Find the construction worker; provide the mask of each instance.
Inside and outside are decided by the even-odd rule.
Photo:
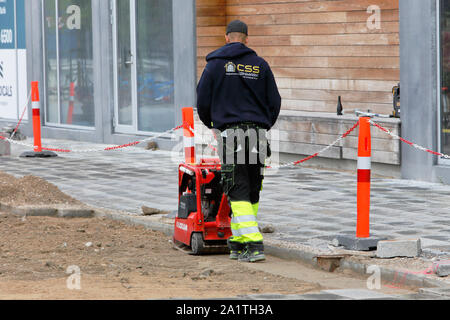
[[[264,177],[265,159],[270,156],[270,147],[267,141],[266,133],[274,126],[280,113],[281,99],[273,74],[267,62],[248,47],[248,27],[243,21],[235,20],[228,25],[226,32],[226,45],[206,56],[207,65],[199,82],[197,90],[197,111],[202,122],[209,128],[217,131],[219,146],[219,153],[222,163],[222,184],[230,202],[232,213],[231,227],[233,235],[228,241],[231,259],[249,262],[265,261],[263,237],[258,228],[257,217],[261,190]]]

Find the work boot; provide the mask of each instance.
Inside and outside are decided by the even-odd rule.
[[[230,259],[233,260],[238,260],[239,257],[242,253],[245,248],[245,245],[241,243],[235,242],[228,240],[228,246],[230,250]]]
[[[253,243],[248,243],[245,249],[240,256],[239,255],[238,261],[243,262],[248,262],[252,263],[266,260],[264,253],[264,246],[262,242],[255,242]]]

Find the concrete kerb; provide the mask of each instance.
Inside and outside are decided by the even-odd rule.
[[[445,280],[431,279],[422,274],[416,274],[403,270],[399,270],[381,266],[379,266],[381,281],[389,285],[401,287],[426,288],[442,288],[449,287],[449,283],[445,282]],[[313,267],[318,268],[316,257],[320,256],[311,249],[292,249],[274,246],[272,245],[265,245],[265,249],[268,254],[285,260],[298,261],[304,263]],[[342,254],[343,257],[340,262],[339,266],[340,270],[349,270],[359,275],[368,277],[371,275],[366,272],[371,265],[366,263],[356,262],[351,260],[352,253],[345,254]]]
[[[165,218],[165,215],[141,216],[132,216],[127,213],[119,211],[108,209],[102,209],[96,209],[94,216],[96,217],[107,218],[113,220],[122,222],[128,225],[135,226],[142,226],[150,230],[161,232],[167,236],[173,236],[173,225],[167,222],[163,222]]]
[[[20,216],[49,217],[74,218],[92,218],[96,211],[92,208],[61,205],[43,206],[32,205],[26,206],[13,206],[0,203],[0,211]]]
[[[96,211],[94,216],[101,217],[105,217],[114,220],[123,222],[129,225],[138,226],[143,226],[148,229],[161,232],[170,237],[173,236],[173,219],[166,218],[165,215],[159,215],[147,217],[139,216],[132,216],[127,213],[106,209]],[[444,280],[432,279],[423,274],[415,274],[407,271],[394,269],[380,266],[380,274],[382,282],[404,287],[423,288],[449,288],[449,283]],[[285,260],[296,261],[318,268],[316,256],[320,255],[311,248],[288,248],[277,246],[275,243],[265,244],[265,252],[269,255]],[[360,275],[369,277],[370,276],[367,272],[369,265],[361,262],[351,261],[352,253],[344,254],[340,264],[340,270],[348,270]]]
[[[448,282],[445,282],[445,280],[433,279],[428,278],[425,274],[415,274],[410,272],[406,270],[401,270],[393,269],[388,267],[378,266],[380,271],[381,281],[390,286],[395,287],[402,287],[425,288],[445,288],[450,287]],[[351,261],[350,259],[343,259],[340,266],[342,270],[350,270],[358,274],[367,276],[368,277],[371,275],[367,273],[368,268],[370,265],[358,262]]]

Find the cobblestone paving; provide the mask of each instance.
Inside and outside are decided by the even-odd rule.
[[[173,212],[177,207],[177,168],[182,159],[181,155],[162,151],[148,151],[138,148],[132,148],[125,151],[112,151],[87,154],[82,153],[60,154],[58,158],[46,159],[27,159],[17,157],[25,149],[14,145],[12,157],[0,157],[0,170],[19,176],[32,174],[42,177],[55,184],[63,191],[82,201],[95,206],[125,211],[133,215],[139,215],[143,205]],[[259,221],[263,224],[272,224],[276,230],[271,239],[325,248],[337,235],[354,235],[356,228],[356,177],[355,173],[297,167],[277,170],[268,170],[262,195]],[[421,238],[424,250],[434,255],[442,255],[450,253],[450,185],[374,177],[372,181],[371,216],[371,230],[373,235],[392,239],[403,238]],[[45,143],[76,149],[86,149],[99,146],[86,143],[67,141],[56,141],[52,140]]]

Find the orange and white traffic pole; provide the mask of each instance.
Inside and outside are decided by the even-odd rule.
[[[57,157],[56,153],[43,149],[42,145],[41,134],[41,119],[40,114],[41,108],[39,90],[39,83],[36,81],[31,83],[31,97],[32,115],[32,119],[34,139],[34,150],[31,152],[25,152],[19,156],[21,157],[32,158],[44,158]]]
[[[370,238],[370,211],[371,167],[371,126],[369,117],[361,117],[359,126],[360,128],[359,134],[358,157],[357,189],[357,225],[356,238]]]
[[[70,91],[69,102],[69,106],[67,120],[67,124],[72,124],[73,120],[74,105],[75,99],[75,84],[76,83],[72,82],[70,84]]]
[[[184,140],[185,160],[186,164],[196,164],[195,143],[195,135],[193,131],[194,129],[194,113],[193,108],[182,108],[182,119],[184,127],[184,137],[183,142]]]
[[[39,84],[38,82],[31,82],[31,96],[33,125],[34,141],[34,152],[42,152],[41,129],[40,107]]]

